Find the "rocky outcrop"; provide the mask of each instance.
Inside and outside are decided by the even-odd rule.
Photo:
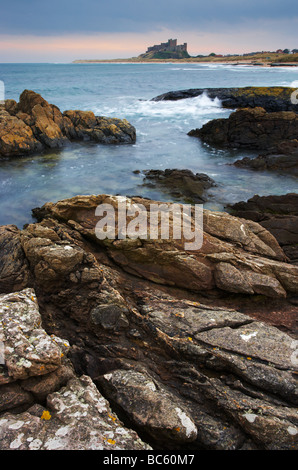
[[[5,450],[115,450],[124,449],[144,450],[151,448],[142,442],[136,433],[124,427],[90,378],[86,376],[77,377],[67,356],[70,346],[67,340],[46,333],[43,328],[35,293],[31,288],[22,291],[0,296],[1,321],[3,329],[1,339],[4,343],[3,350],[3,361],[0,365],[0,434],[0,449]]]
[[[90,111],[66,111],[62,113],[57,106],[48,103],[43,97],[31,90],[26,90],[20,95],[19,104],[13,100],[6,100],[4,104],[0,106],[0,156],[10,157],[35,153],[51,148],[59,148],[71,141],[84,141],[89,140],[105,144],[126,144],[135,142],[136,138],[135,128],[125,120],[96,116]]]
[[[298,195],[293,193],[279,196],[261,196],[256,195],[246,202],[242,201],[230,206],[229,211],[236,216],[255,221],[272,233],[281,246],[291,262],[298,263]]]
[[[196,291],[211,291],[218,288],[224,291],[251,294],[261,294],[271,297],[286,297],[288,293],[297,293],[297,271],[295,267],[287,264],[285,255],[275,239],[270,233],[257,223],[234,217],[226,213],[204,210],[202,219],[204,230],[202,234],[202,246],[197,249],[185,250],[186,235],[182,233],[181,239],[170,238],[162,240],[148,238],[150,229],[154,231],[154,227],[148,225],[145,235],[141,233],[141,238],[132,239],[100,240],[96,238],[95,227],[99,219],[95,214],[96,207],[102,204],[109,204],[117,211],[122,198],[102,195],[98,196],[80,196],[53,204],[47,203],[39,210],[35,210],[35,216],[52,218],[68,223],[80,233],[88,237],[107,250],[109,256],[126,271],[164,285],[172,285]],[[32,236],[28,228],[22,232],[23,247],[30,262],[40,272],[39,266],[53,241],[42,242],[40,246],[36,247],[36,242],[25,239]],[[150,213],[150,206],[154,201],[137,198],[123,199],[128,207],[141,208],[146,216]],[[177,218],[169,210],[170,226],[181,225],[182,216]],[[78,263],[82,258],[76,247],[72,259]],[[67,266],[63,254],[62,269]],[[31,242],[34,247],[34,253],[31,252]],[[190,219],[194,223],[194,213]],[[38,258],[34,255],[38,249]],[[116,218],[116,234],[118,229]],[[42,247],[45,242],[48,247]]]
[[[291,102],[291,95],[295,92],[295,88],[285,87],[244,87],[242,88],[213,88],[180,90],[168,92],[153,98],[153,101],[174,100],[193,98],[205,94],[212,99],[220,99],[222,107],[232,109],[262,107],[268,112],[289,111],[298,111],[298,105]]]
[[[177,200],[192,203],[204,203],[208,198],[206,191],[212,187],[216,186],[215,181],[207,175],[202,173],[198,173],[194,174],[192,171],[185,169],[168,169],[164,170],[146,170],[143,172],[145,176],[143,180],[143,185],[158,189]]]
[[[226,119],[217,119],[209,121],[200,129],[194,129],[189,132],[188,135],[200,138],[203,142],[220,147],[256,150],[267,150],[276,148],[282,141],[298,139],[298,116],[295,112],[289,111],[267,113],[265,109],[257,107],[252,109],[248,108],[235,111]]]
[[[297,449],[297,348],[293,326],[285,330],[256,318],[260,296],[265,298],[266,310],[279,311],[283,318],[291,311],[287,299],[297,292],[297,267],[286,263],[283,251],[270,233],[255,222],[237,218],[225,213],[204,212],[204,237],[202,249],[185,250],[184,241],[172,238],[167,240],[138,238],[97,239],[95,228],[99,218],[95,213],[96,206],[105,203],[115,208],[124,198],[101,195],[97,196],[80,196],[54,204],[49,203],[34,212],[39,222],[27,226],[17,234],[22,248],[31,289],[2,296],[1,305],[7,338],[18,332],[17,342],[12,346],[8,339],[3,374],[11,379],[1,387],[15,386],[4,393],[12,405],[3,409],[0,419],[2,449],[82,449],[144,449],[148,448],[193,450],[210,449]],[[66,366],[68,376],[60,374],[48,389],[43,381]],[[142,204],[146,208],[155,201],[135,198],[124,203]],[[249,298],[252,315],[244,312],[240,300]],[[238,302],[239,309],[229,308],[224,302],[232,296],[234,305]],[[28,394],[21,405],[15,397],[22,391]],[[41,347],[43,340],[51,352],[46,358]],[[7,256],[3,262],[11,263]]]
[[[239,168],[249,168],[255,170],[277,171],[281,173],[291,174],[293,176],[298,176],[298,141],[296,139],[283,142],[277,144],[275,149],[268,153],[262,154],[254,158],[245,157],[232,163]]]

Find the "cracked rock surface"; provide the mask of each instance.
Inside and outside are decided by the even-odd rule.
[[[297,293],[297,267],[289,263],[274,237],[257,223],[225,214],[204,212],[203,246],[197,251],[186,251],[181,240],[118,239],[99,240],[95,234],[95,208],[102,202],[117,205],[117,197],[101,195],[97,196],[80,196],[54,204],[50,203],[35,211],[39,221],[22,229],[3,229],[3,273],[10,272],[11,292],[7,293],[8,283],[0,279],[3,294],[0,299],[4,360],[1,370],[0,401],[0,447],[20,449],[150,449],[216,450],[255,449],[298,449],[297,390],[297,338],[295,324],[297,310],[291,300]],[[15,275],[11,259],[17,259],[21,268],[19,277]],[[133,198],[132,203],[148,204],[152,201]],[[20,260],[14,253],[22,253]],[[268,315],[263,322],[264,310]]]

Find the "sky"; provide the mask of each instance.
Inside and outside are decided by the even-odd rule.
[[[207,54],[214,52],[220,54],[239,53],[256,51],[298,48],[298,2],[294,0],[163,0],[6,0],[0,0],[0,62],[70,62],[77,59],[110,59],[134,57],[146,51],[148,46],[165,42],[170,38],[177,39],[179,44],[187,42],[190,55]]]

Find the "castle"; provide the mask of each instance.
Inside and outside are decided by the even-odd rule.
[[[161,43],[160,45],[156,45],[152,46],[147,49],[146,53],[153,52],[159,52],[163,51],[172,52],[187,52],[187,42],[182,45],[177,45],[177,39],[169,39],[167,43]]]

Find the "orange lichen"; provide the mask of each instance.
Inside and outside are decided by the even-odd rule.
[[[51,414],[48,412],[50,411],[44,410],[42,415],[41,418],[42,419],[46,420],[50,420],[51,418]]]
[[[109,418],[113,420],[114,421],[116,421],[116,417],[112,416],[113,415],[108,414]]]
[[[112,439],[107,439],[107,442],[112,445],[115,445],[116,441]]]

